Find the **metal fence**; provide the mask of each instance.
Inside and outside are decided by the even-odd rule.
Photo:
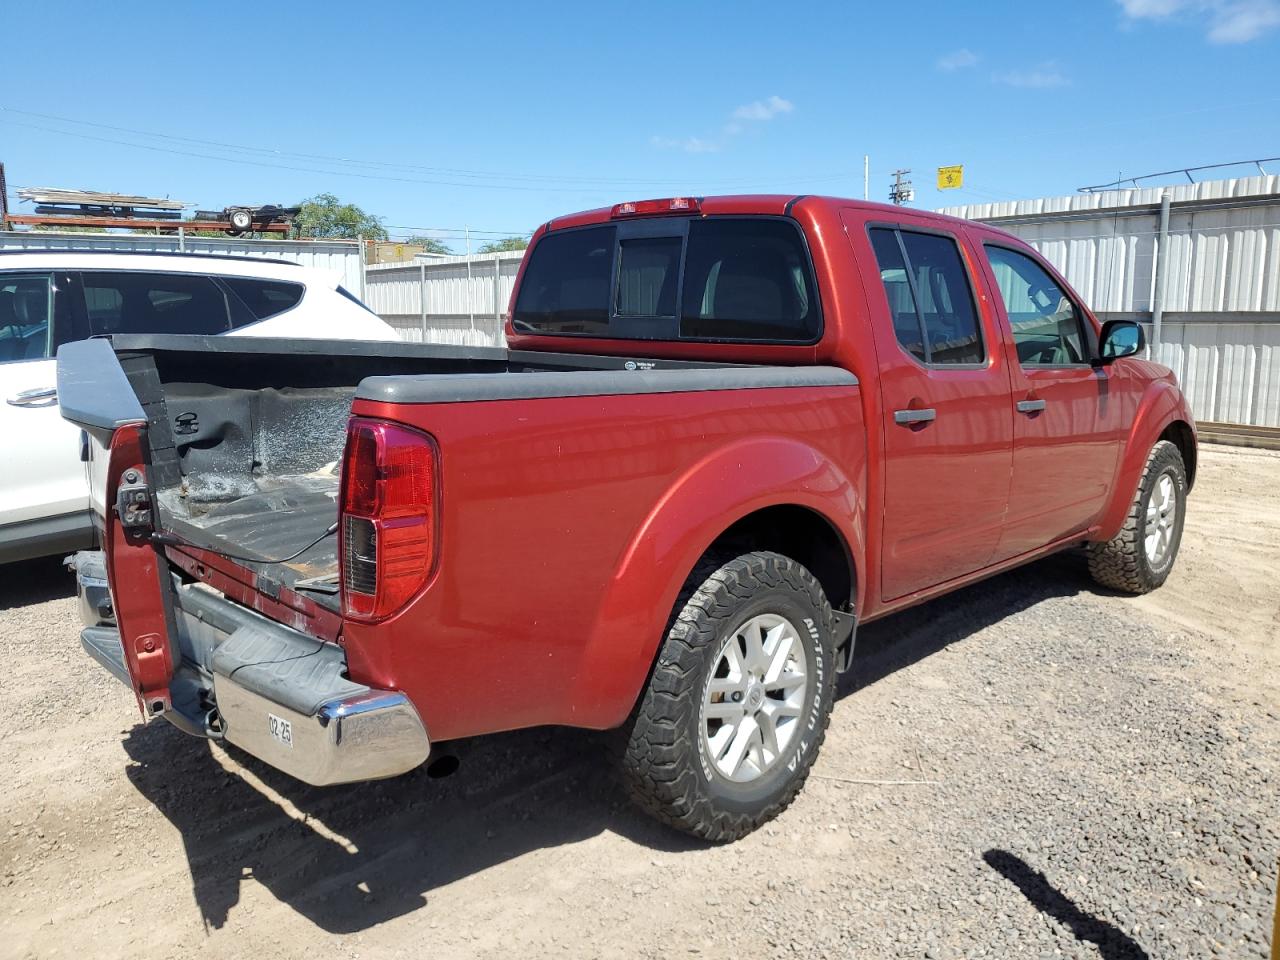
[[[1077,196],[947,208],[944,212],[988,222],[1020,236],[1044,253],[1102,318],[1127,317],[1145,323],[1152,346],[1148,355],[1174,369],[1199,419],[1238,424],[1280,427],[1280,177],[1268,176],[1150,189],[1117,190]],[[334,273],[408,341],[471,345],[503,345],[506,312],[523,253],[519,251],[426,259],[406,264],[366,265],[358,241],[298,241],[162,236],[0,232],[0,250],[95,250],[214,253],[282,258]]]
[[[1198,419],[1237,424],[1280,427],[1280,176],[1271,175],[1144,189],[1111,190],[1074,196],[943,208],[942,212],[988,223],[1015,234],[1039,250],[1103,319],[1128,318],[1145,323],[1152,346],[1148,354],[1175,371]]]
[[[265,240],[242,238],[218,238],[138,234],[83,234],[46,231],[0,231],[0,251],[39,251],[56,250],[70,252],[95,251],[159,253],[202,253],[283,259],[336,275],[344,287],[361,297],[365,294],[363,245],[353,240]]]
[[[1280,427],[1280,323],[1184,322],[1165,321],[1160,344],[1148,348],[1146,356],[1171,368],[1177,377],[1197,420],[1253,426]],[[1149,336],[1151,324],[1144,324]]]
[[[472,345],[505,345],[503,326],[523,251],[423,259],[409,264],[378,264],[367,267],[365,302],[409,341]]]

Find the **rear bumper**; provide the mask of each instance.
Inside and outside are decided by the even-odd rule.
[[[345,654],[337,645],[320,641],[262,617],[206,590],[175,585],[177,633],[184,661],[171,682],[173,709],[163,716],[188,733],[227,741],[299,780],[319,786],[385,778],[403,774],[425,762],[430,750],[429,736],[414,706],[403,693],[357,684],[345,677]],[[80,638],[87,653],[119,679],[131,686],[117,629],[101,624],[84,628]]]
[[[321,786],[386,778],[404,773],[424,763],[430,748],[426,731],[414,707],[401,692],[377,690],[324,702],[313,714],[305,714],[271,700],[223,677],[214,677],[216,704],[225,728],[225,739],[305,783]],[[283,728],[290,732],[287,745],[280,732]]]

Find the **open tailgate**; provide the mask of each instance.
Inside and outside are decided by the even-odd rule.
[[[109,341],[100,339],[63,344],[58,351],[58,398],[63,418],[83,428],[88,438],[83,447],[88,464],[91,504],[101,529],[110,587],[120,631],[123,659],[140,708],[147,714],[162,714],[171,707],[169,684],[174,670],[174,655],[170,648],[173,618],[167,560],[152,544],[154,492],[149,477],[148,419]]]

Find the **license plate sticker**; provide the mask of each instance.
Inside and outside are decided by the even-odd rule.
[[[291,749],[293,745],[291,721],[286,720],[269,713],[268,718],[269,732],[273,739]]]

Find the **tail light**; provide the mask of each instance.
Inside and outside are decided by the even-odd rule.
[[[340,538],[342,608],[344,616],[367,622],[382,620],[394,614],[422,590],[431,574],[436,558],[438,499],[438,459],[434,442],[427,434],[398,425],[354,417],[349,422],[342,474]]]

